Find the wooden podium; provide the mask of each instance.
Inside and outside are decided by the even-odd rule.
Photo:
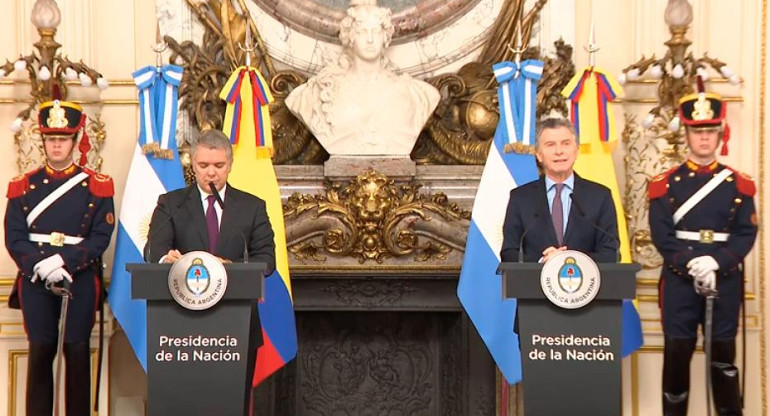
[[[601,280],[599,291],[589,304],[578,309],[565,309],[554,304],[545,296],[541,283],[542,263],[502,263],[497,271],[502,274],[504,298],[514,298],[518,300],[517,314],[522,363],[524,415],[529,416],[546,416],[576,414],[599,416],[616,416],[620,414],[621,378],[622,300],[635,298],[636,285],[635,274],[641,267],[637,264],[598,264]]]
[[[265,263],[233,263],[224,265],[227,276],[227,287],[222,299],[211,308],[197,311],[184,308],[173,299],[169,290],[168,277],[171,266],[167,264],[143,264],[129,264],[125,267],[132,275],[132,298],[147,300],[147,338],[148,416],[186,415],[244,415],[249,398],[245,395],[254,363],[252,342],[254,338],[252,316],[256,314],[256,302],[263,296]]]

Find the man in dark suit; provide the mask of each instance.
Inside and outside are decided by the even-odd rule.
[[[263,262],[267,264],[266,276],[275,269],[275,251],[272,228],[267,215],[265,202],[257,197],[229,186],[227,180],[232,164],[233,152],[229,140],[221,131],[209,130],[204,133],[192,148],[193,170],[195,174],[196,184],[160,196],[151,221],[148,243],[145,250],[146,261],[173,263],[185,253],[198,250],[207,251],[227,261],[243,261],[245,243],[250,262]],[[213,183],[223,203],[227,206],[226,211],[219,203],[209,187]],[[216,218],[217,230],[209,229],[210,218]]]
[[[217,256],[225,262],[243,260],[246,252],[249,262],[263,262],[267,265],[265,275],[271,274],[275,268],[275,255],[274,234],[267,215],[265,202],[257,197],[237,189],[227,184],[227,179],[232,167],[233,153],[231,142],[220,130],[207,130],[192,147],[191,154],[196,183],[190,186],[161,195],[152,217],[144,258],[149,262],[173,263],[186,253],[193,251],[207,251]],[[262,345],[262,332],[255,299],[252,316],[252,347],[246,364],[250,375],[253,371],[257,348]],[[247,387],[247,402],[250,397],[251,379],[249,374]],[[212,193],[212,183],[220,198]]]
[[[619,245],[616,213],[610,190],[603,185],[583,179],[574,172],[573,167],[577,157],[579,148],[574,128],[568,119],[549,118],[538,124],[535,148],[536,156],[544,172],[538,180],[516,187],[511,191],[503,229],[503,246],[500,254],[502,262],[544,262],[557,252],[569,249],[584,252],[597,262],[618,262]]]

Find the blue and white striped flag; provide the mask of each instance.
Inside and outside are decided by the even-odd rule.
[[[159,69],[155,67],[147,67],[133,73],[139,90],[141,122],[140,132],[128,174],[120,211],[113,271],[109,295],[109,305],[125,333],[142,367],[147,370],[146,344],[146,301],[131,299],[131,276],[125,269],[127,263],[143,263],[143,252],[146,242],[150,219],[159,195],[186,186],[175,140],[178,86],[174,80],[181,80],[181,67],[167,65]],[[158,143],[160,152],[142,152],[144,144]]]
[[[500,252],[503,240],[503,225],[510,192],[515,187],[537,179],[538,173],[534,156],[530,154],[504,152],[505,145],[516,142],[530,143],[530,136],[508,131],[507,127],[522,119],[508,121],[506,114],[527,114],[527,118],[533,117],[537,106],[533,101],[522,98],[527,93],[522,82],[520,88],[514,88],[498,78],[501,85],[500,91],[507,90],[513,94],[499,94],[501,111],[498,126],[479,185],[474,203],[464,259],[457,291],[460,301],[507,381],[512,384],[521,380],[521,363],[518,337],[513,331],[516,300],[503,300],[502,295],[502,281],[496,270],[500,262]],[[529,103],[532,107],[519,109],[515,108],[518,102]],[[536,89],[536,83],[526,86]]]

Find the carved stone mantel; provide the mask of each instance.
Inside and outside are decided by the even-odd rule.
[[[419,262],[413,255],[385,256],[380,263],[374,259],[361,260],[353,256],[338,256],[321,251],[326,260],[320,261],[308,257],[301,259],[289,252],[293,296],[299,344],[297,358],[256,389],[256,415],[373,416],[386,415],[441,416],[466,415],[491,416],[496,414],[495,366],[481,339],[463,311],[456,294],[457,282],[462,261],[463,247],[454,248],[443,258],[429,258]],[[470,212],[482,166],[452,167],[418,166],[413,182],[421,185],[419,192],[432,193],[444,192],[447,200]],[[292,194],[325,195],[327,185],[322,166],[276,166],[285,204]],[[350,172],[351,179],[363,172]],[[287,236],[292,226],[287,219]],[[398,187],[406,182],[396,181]]]

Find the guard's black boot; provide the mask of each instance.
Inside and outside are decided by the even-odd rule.
[[[91,415],[90,391],[91,389],[90,376],[90,349],[87,342],[78,342],[76,343],[64,343],[64,350],[66,361],[66,412],[67,416],[87,416]]]
[[[712,383],[712,388],[714,399],[714,403],[719,416],[742,416],[742,408],[739,383],[739,371],[733,364],[735,357],[735,344],[734,340],[721,340],[712,342],[712,361],[711,365]]]
[[[696,339],[688,339],[666,338],[664,348],[664,366],[662,386],[663,386],[663,412],[664,416],[686,416],[688,405],[690,377],[690,361],[695,348]]]
[[[54,344],[38,344],[29,342],[29,350],[27,372],[26,411],[27,416],[51,416],[53,411],[53,364],[56,353],[57,346]]]

